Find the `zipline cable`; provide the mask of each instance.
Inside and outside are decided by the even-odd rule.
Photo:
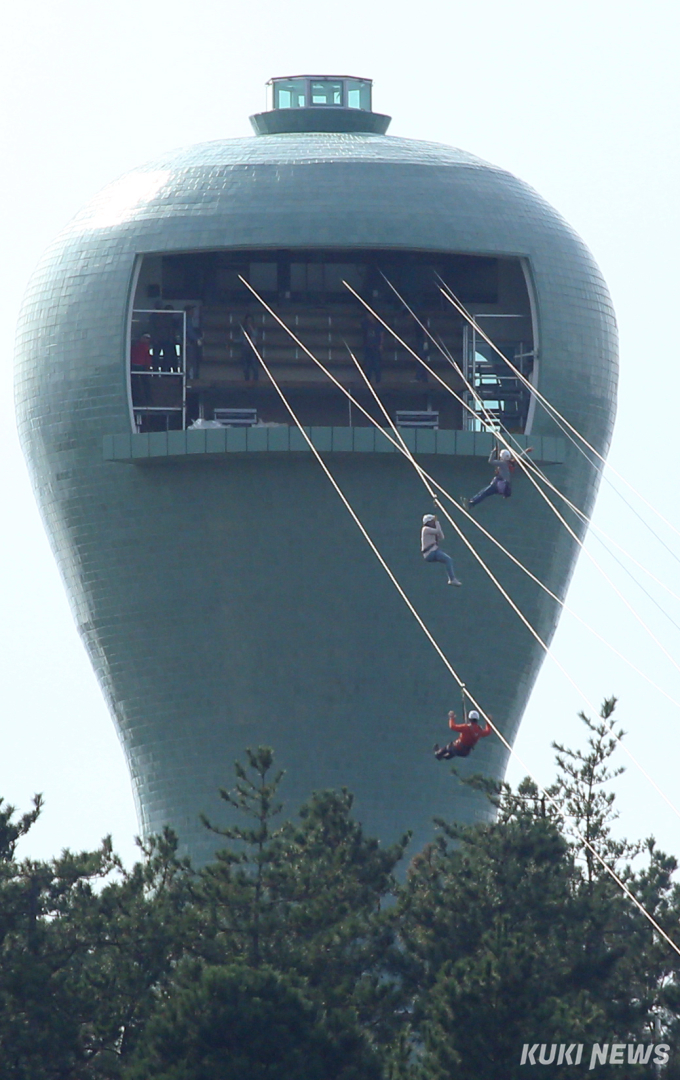
[[[616,469],[605,458],[544,396],[498,348],[474,319],[439,275],[437,275],[444,286],[440,290],[445,297],[491,347],[551,415],[560,419],[579,440],[597,457],[604,467],[608,468],[650,509],[675,533],[680,537],[680,531]]]
[[[442,513],[509,605],[548,656],[556,665],[589,708],[595,713],[596,708],[526,617],[479,554],[438,498],[427,476],[413,455],[389,414],[380,397],[352,352],[348,349],[352,360],[390,426],[406,457],[420,478],[434,504]],[[644,768],[620,737],[615,733],[613,723],[610,728],[610,733],[654,789],[674,812],[680,818],[680,811]]]
[[[503,425],[502,421],[489,412],[482,398],[478,393],[444,343],[432,334],[384,272],[380,271],[382,278],[421,329],[449,362],[463,382],[467,390],[476,401],[482,413],[481,423],[485,423],[491,434],[499,433],[493,428],[497,424],[506,437],[514,443],[520,454],[522,449],[513,434]],[[680,601],[680,596],[608,534],[559,490],[530,458],[524,457],[524,461],[570,508],[597,532],[601,534],[646,574],[675,599]],[[591,465],[601,473],[603,472],[591,459],[560,421],[552,417],[569,440]],[[636,578],[630,575],[633,580],[678,630],[680,628],[665,610],[639,583]],[[644,522],[644,520],[611,482],[608,477],[604,476],[605,480],[620,496],[633,513]],[[664,542],[645,521],[652,533],[680,563],[680,558]],[[506,447],[512,450],[508,441],[504,440]],[[461,404],[466,404],[460,397],[456,395]],[[474,410],[470,410],[473,416],[478,416]]]
[[[602,538],[603,537],[674,599],[680,601],[680,595],[675,592],[601,527],[595,523],[562,492],[557,488],[534,462],[527,458],[525,462],[538,478],[551,490],[561,498],[563,502],[597,534],[595,538],[605,549],[626,571],[634,582],[672,623],[678,630],[680,627],[657,601],[644,588],[630,570],[625,568],[618,558],[611,552]]]
[[[518,442],[502,423],[500,419],[496,418],[487,410],[483,400],[469,381],[446,345],[440,338],[433,335],[427,325],[422,321],[383,271],[380,270],[381,276],[388,286],[421,329],[435,345],[441,354],[450,364],[473,397],[477,402],[483,414],[483,418],[480,422],[485,423],[490,434],[496,434],[496,425],[498,425],[507,437],[514,442],[519,452],[523,451]],[[455,398],[470,412],[474,419],[478,419],[477,413],[456,393]]]
[[[552,484],[535,462],[526,459],[526,463],[530,469],[578,515],[585,521],[593,531],[594,538],[632,581],[671,624],[676,630],[680,631],[680,625],[669,613],[666,609],[644,586],[633,573],[609,547],[602,538],[603,536],[658,585],[662,588],[675,600],[680,600],[680,596],[676,593],[613,538],[591,520],[562,493]]]
[[[530,570],[472,515],[447,491],[433,480],[429,474],[425,473],[438,489],[455,507],[457,511],[463,513],[469,521],[521,570],[560,606],[613,653],[654,689],[665,697],[674,706],[680,708],[680,702],[667,691],[653,680],[593,627],[582,618],[576,611],[554,592]]]
[[[625,597],[571,527],[531,474],[526,466],[522,455],[515,457],[515,461],[528,477],[533,486],[587,557],[599,571],[619,598],[675,668],[680,672],[680,666]],[[463,404],[469,411],[474,412],[431,367],[410,348],[397,333],[345,280],[343,283],[360,302],[390,333],[402,346],[432,374],[451,395]],[[497,433],[497,438],[512,451],[501,433]]]
[[[384,436],[398,449],[402,449],[400,445],[393,439],[377,424],[375,420],[366,409],[363,408],[342,385],[314,355],[294,333],[277,314],[259,295],[253,287],[242,279],[252,293],[260,303],[263,308],[274,318],[296,343],[338,388],[347,396],[350,401],[354,403],[359,410],[366,416],[370,423],[377,427]],[[677,814],[678,812],[668,798],[649,775],[643,767],[637,760],[632,753],[624,743],[621,743],[627,754],[631,759],[639,770],[669,805]],[[526,570],[518,560],[503,548],[503,546],[492,537],[491,534],[487,534],[505,553],[532,577],[535,577]],[[482,528],[476,520],[466,511],[459,507],[448,493],[441,489],[448,498],[456,505],[459,512],[464,512],[469,519],[474,522],[476,526]],[[579,693],[581,693],[590,708],[594,710],[592,705],[584,694],[576,687]],[[447,518],[454,526],[457,530],[457,525],[451,520],[448,514],[441,508]],[[533,578],[540,585],[548,591],[537,578]],[[611,645],[610,647],[617,655],[621,655]],[[440,485],[436,484],[430,477],[427,478],[434,483],[437,488],[440,488]],[[666,694],[673,703],[678,704],[670,696]],[[361,374],[364,376],[363,371],[359,368]],[[612,723],[611,730],[613,731],[614,726]],[[476,552],[472,549],[476,558]],[[379,402],[381,409],[383,405]],[[567,674],[568,679],[573,682]],[[545,644],[543,647],[547,650]],[[632,665],[630,666],[634,668],[636,666]],[[523,618],[523,617],[520,613],[520,617]],[[601,636],[596,634],[599,638]],[[584,620],[578,620],[582,622]],[[662,693],[666,693],[663,690]],[[465,542],[467,542],[464,537]],[[652,681],[648,679],[647,681]]]
[[[603,468],[588,454],[556,415],[549,414],[551,419],[557,426],[566,438],[585,459],[591,467],[595,468],[606,483],[631,512],[676,561],[680,563],[680,555],[669,546],[664,540],[653,528],[648,521],[628,500],[612,481]],[[591,522],[594,528],[598,527]],[[599,530],[606,536],[603,530]]]
[[[316,448],[249,335],[244,330],[244,336],[260,363],[308,446],[366,541],[426,636],[461,690],[465,689],[467,696],[488,725],[493,730],[510,754],[514,755],[531,778],[544,798],[561,814],[565,813],[555,798],[538,782],[520,756],[510,744],[467,688],[438,644],[391,570]],[[646,919],[663,940],[680,956],[680,948],[658,923],[591,843],[573,824],[569,830],[591,853],[628,898]]]
[[[609,642],[562,599],[554,593],[475,518],[429,474],[425,473],[428,479],[456,508],[461,513],[516,565],[565,610],[567,611],[620,659],[678,708],[680,703]],[[348,399],[388,441],[403,454],[403,449],[384,429],[380,427],[372,416],[310,350],[275,311],[266,302],[248,282],[241,278],[243,283],[266,311],[288,334],[295,343]]]
[[[483,421],[491,431],[497,423],[507,438],[500,436],[505,446],[513,452],[508,439],[515,443],[522,459],[522,468],[526,471],[525,466],[530,469],[581,518],[584,522],[603,535],[629,559],[676,600],[680,598],[669,586],[654,574],[621,545],[610,536],[555,486],[530,458],[523,454],[516,439],[505,427],[500,420],[494,417],[486,407],[482,398],[467,378],[447,348],[433,336],[428,327],[424,324],[382,270],[381,275],[389,287],[429,339],[436,345],[440,352],[449,362],[461,379],[469,392],[477,403],[482,413]],[[607,547],[600,538],[596,537],[608,553],[622,568],[631,579],[676,629],[680,630],[680,626],[657,600],[648,591]],[[564,426],[556,418],[552,417],[563,432],[590,463],[594,464]],[[468,408],[474,418],[478,418],[476,412],[445,383],[443,383],[461,404]],[[677,557],[658,535],[648,526],[651,532],[673,556]],[[638,517],[641,517],[624,498],[623,500]],[[491,343],[491,339],[487,335],[485,339]],[[499,355],[504,355],[494,346]],[[386,323],[382,323],[393,333]],[[397,338],[403,346],[402,339]],[[601,474],[603,471],[595,466]],[[419,360],[424,363],[422,356]],[[499,435],[498,430],[493,433]],[[374,311],[374,316],[379,318]],[[611,482],[605,477],[612,487]],[[441,282],[441,277],[437,275]]]
[[[594,537],[612,559],[613,558],[634,583],[676,629],[680,631],[680,626],[662,605],[642,584],[635,576],[609,548],[602,538],[603,536],[675,600],[680,600],[680,595],[676,594],[671,588],[638,560],[603,529],[595,523],[552,483],[542,470],[527,456],[522,457],[522,467],[526,473],[528,469],[537,477],[553,492],[580,518],[597,534],[602,533]],[[514,458],[519,463],[520,459]],[[599,564],[594,564],[600,569]]]
[[[538,477],[579,517],[594,531],[596,540],[630,578],[633,582],[674,627],[680,631],[680,626],[662,605],[608,547],[601,537],[603,536],[674,599],[680,601],[680,595],[676,594],[673,590],[597,524],[556,487],[532,459],[523,455],[523,462]],[[438,346],[440,351],[455,369],[480,407],[482,415],[481,420],[493,434],[499,434],[491,428],[496,418],[487,410],[482,398],[477,393],[473,385],[469,382],[444,344],[435,340],[406,302],[400,295],[386,276],[382,273],[383,277],[418,323]],[[563,432],[589,463],[593,464],[591,460],[569,433],[562,425],[558,424]],[[498,422],[503,433],[516,444],[521,454],[522,449],[515,438],[499,420]],[[640,516],[621,494],[623,500],[637,517]],[[659,540],[667,550],[677,558],[670,548],[657,536]],[[605,476],[605,480],[620,494],[609,479]]]
[[[395,431],[399,442],[395,442],[377,423],[375,420],[352,396],[313,354],[297,337],[277,314],[265,302],[253,288],[248,283],[244,282],[266,311],[286,330],[289,335],[303,350],[314,362],[348,398],[352,402],[353,402],[367,418],[394,446],[411,459],[411,455],[409,450],[399,432],[394,427],[389,416],[386,412],[382,403],[373,390],[369,380],[367,380],[365,374],[348,347],[348,350],[362,377],[375,397],[381,409],[386,416],[388,421]],[[421,468],[413,458],[412,462],[419,473],[423,473],[432,484],[445,494],[445,495],[456,507],[459,512],[465,513],[466,517],[474,523],[478,528],[482,529],[497,546],[547,592],[561,603],[563,607],[565,606],[544,584],[529,571],[497,541],[488,533],[483,528],[467,511],[460,507],[445,489],[444,489],[426,473]],[[614,723],[610,727],[609,732],[620,744],[638,769],[651,785],[678,815],[678,811],[670,800],[637,760],[625,743],[623,743],[614,731]],[[578,688],[566,671],[564,673],[584,699],[590,708],[596,711],[584,693]],[[438,503],[444,514],[461,536],[465,543],[468,544],[467,540],[460,532],[457,525],[450,517],[440,503]],[[493,577],[477,554],[475,550],[471,547],[473,553],[490,576]],[[543,647],[548,655],[552,655],[545,644],[538,638],[539,642]],[[657,687],[663,693],[675,704],[678,704],[666,692]],[[510,605],[514,607],[513,603],[499,586],[501,592],[503,592]],[[610,649],[617,655],[622,656],[613,646],[609,645]],[[436,503],[434,495],[430,488],[426,485],[428,492]],[[600,635],[593,631],[597,637],[601,639],[605,644],[609,644]],[[522,613],[518,611],[520,618],[525,621]],[[629,665],[635,670],[639,670],[633,664]],[[582,623],[589,629],[583,620],[577,616]],[[533,628],[527,623],[530,630],[534,633]],[[559,667],[564,671],[560,664],[555,660]],[[655,685],[651,680],[647,679],[654,687]]]

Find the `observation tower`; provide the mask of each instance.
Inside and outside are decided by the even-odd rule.
[[[272,745],[287,774],[283,792],[290,812],[315,789],[348,786],[365,829],[388,841],[413,828],[414,850],[430,837],[434,815],[468,822],[488,815],[488,806],[431,756],[432,743],[446,737],[446,713],[461,704],[458,689],[329,483],[268,376],[244,344],[244,325],[283,394],[415,607],[466,685],[512,742],[542,660],[543,651],[445,522],[446,542],[464,586],[448,590],[443,568],[425,564],[418,549],[421,518],[433,508],[415,471],[371,421],[386,426],[349,353],[366,362],[366,302],[396,334],[385,331],[377,393],[422,466],[454,496],[470,495],[489,481],[493,427],[504,427],[572,501],[590,514],[599,477],[477,331],[442,295],[444,281],[518,371],[605,455],[613,426],[617,366],[615,318],[604,280],[582,240],[538,194],[516,177],[459,149],[386,135],[390,118],[372,111],[371,80],[331,75],[272,79],[270,109],[251,118],[255,136],[207,143],[165,154],[110,184],[51,244],[30,282],[20,319],[16,361],[16,400],[20,434],[37,497],[79,629],[125,749],[143,833],[171,825],[198,863],[210,855],[213,842],[198,821],[202,810],[215,816],[217,788],[231,784],[233,762],[247,746]],[[511,500],[490,499],[476,509],[478,519],[557,595],[565,594],[579,548],[526,479],[519,478]],[[550,642],[560,609],[462,517],[463,531],[544,640]],[[503,777],[507,752],[495,736],[483,741],[458,770]],[[340,389],[313,363],[302,344],[334,374]],[[405,345],[422,355],[439,378],[425,372]],[[428,344],[397,292],[427,329]],[[368,413],[348,402],[343,386]]]

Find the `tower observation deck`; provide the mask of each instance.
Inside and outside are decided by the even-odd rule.
[[[447,656],[511,741],[543,658],[541,650],[459,542],[446,536],[463,588],[453,591],[419,556],[421,516],[431,508],[415,473],[371,423],[387,426],[355,363],[354,356],[422,464],[452,495],[471,494],[490,479],[487,461],[496,427],[531,445],[567,497],[590,512],[598,475],[531,399],[525,384],[441,294],[444,281],[518,370],[605,454],[613,425],[616,378],[616,327],[607,289],[588,249],[557,213],[522,180],[459,149],[386,135],[390,118],[372,110],[372,81],[352,76],[302,75],[271,79],[267,110],[251,117],[255,136],[201,144],[161,156],[108,186],[52,243],[31,281],[20,321],[16,363],[16,398],[20,434],[38,499],[77,622],[128,757],[142,830],[149,834],[170,823],[198,862],[211,854],[212,840],[200,824],[245,746],[272,745],[285,769],[289,811],[316,788],[348,786],[367,830],[389,840],[412,828],[415,848],[430,836],[432,816],[471,821],[489,814],[486,804],[430,756],[458,691],[316,463],[258,358],[258,354]],[[519,482],[511,501],[488,500],[484,524],[558,595],[565,592],[578,550],[527,482]],[[547,642],[557,623],[556,605],[466,526],[482,556]],[[491,737],[460,768],[502,777],[507,752]],[[353,407],[304,350],[319,359],[370,416]]]
[[[304,424],[371,426],[370,419],[348,406],[347,400],[272,316],[243,287],[244,278],[377,421],[383,417],[358,373],[351,354],[367,363],[370,317],[346,286],[366,297],[397,333],[381,343],[379,376],[382,397],[394,420],[448,430],[481,430],[482,424],[461,402],[479,412],[481,404],[512,432],[524,432],[530,397],[524,385],[444,297],[439,284],[445,281],[486,326],[493,327],[494,340],[525,377],[531,377],[534,364],[534,336],[529,275],[526,262],[516,256],[486,256],[435,251],[316,245],[305,248],[246,248],[173,254],[154,253],[140,260],[129,326],[133,352],[144,338],[150,347],[144,369],[135,363],[131,385],[136,431],[180,430],[204,419],[268,425],[289,423],[289,414],[275,390],[261,374],[243,335],[243,322]],[[391,118],[371,111],[372,83],[367,79],[332,76],[296,76],[271,80],[268,86],[271,110],[250,117],[254,130],[261,136],[288,133],[385,133]],[[409,350],[423,357],[442,380],[431,377]],[[395,293],[394,288],[418,317],[417,323]],[[445,342],[448,357],[437,350],[435,341]]]

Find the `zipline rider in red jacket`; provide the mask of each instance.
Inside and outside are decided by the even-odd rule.
[[[451,730],[459,733],[458,738],[442,748],[435,744],[434,751],[435,757],[439,760],[446,760],[456,757],[467,757],[474,748],[479,740],[491,734],[492,729],[486,720],[483,729],[479,724],[480,716],[477,710],[470,710],[467,715],[467,721],[460,724],[456,723],[455,711],[449,711],[449,726]]]

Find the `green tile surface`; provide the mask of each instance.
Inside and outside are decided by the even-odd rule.
[[[174,431],[142,441],[131,435],[125,322],[137,257],[143,253],[259,248],[358,247],[521,256],[534,286],[540,340],[539,389],[605,454],[614,422],[617,369],[616,324],[606,285],[583,241],[535,191],[507,172],[455,148],[388,136],[308,133],[217,141],[162,155],[100,192],[49,247],[29,283],[17,331],[16,390],[18,431],[76,622],[125,749],[144,833],[170,823],[199,861],[211,850],[198,813],[220,814],[216,789],[232,782],[232,762],[247,745],[272,744],[287,772],[283,790],[291,810],[314,789],[345,785],[356,793],[356,811],[368,831],[390,840],[413,827],[416,847],[431,835],[433,815],[479,821],[487,805],[431,758],[431,744],[446,737],[446,711],[458,705],[458,691],[296,431],[270,428],[266,448],[248,449],[245,430],[205,431],[203,442]],[[383,452],[382,437],[333,428],[327,461],[387,561],[462,677],[512,739],[543,658],[540,650],[448,527],[445,542],[464,586],[447,590],[442,567],[424,564],[419,552],[419,522],[431,504],[402,455]],[[517,479],[512,500],[489,499],[475,511],[481,521],[560,596],[566,591],[577,551],[525,480]],[[455,495],[475,493],[491,478],[481,440],[471,433],[439,432],[426,459],[437,479]],[[549,474],[589,514],[599,477],[540,408],[531,433],[545,459],[563,460]],[[542,636],[550,642],[558,618],[553,603],[470,527],[470,537]],[[507,754],[493,737],[459,768],[502,777]],[[416,435],[406,430],[404,437],[415,451]],[[431,447],[432,432],[418,437]]]

